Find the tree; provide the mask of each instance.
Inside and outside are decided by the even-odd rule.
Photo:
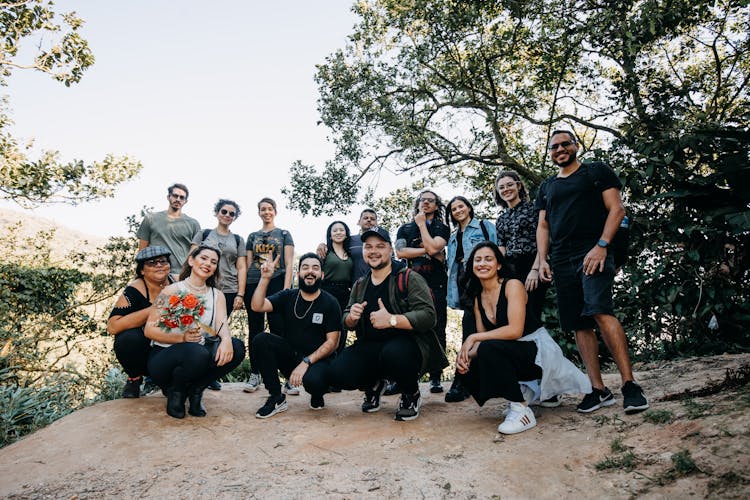
[[[102,161],[87,164],[79,160],[62,162],[57,151],[43,151],[36,160],[29,158],[30,145],[22,147],[8,130],[11,120],[7,112],[6,101],[0,103],[0,197],[12,200],[27,207],[49,202],[77,203],[113,195],[116,186],[137,174],[142,167],[141,163],[126,156],[120,157],[109,155]],[[73,13],[62,14],[59,18],[52,9],[52,2],[39,0],[0,1],[0,85],[5,85],[14,70],[27,69],[41,72],[68,86],[78,82],[87,68],[93,64],[94,58],[86,40],[78,33],[84,22]],[[19,48],[38,40],[38,50],[31,61],[20,60]]]
[[[462,193],[485,201],[497,168],[516,168],[532,188],[555,170],[545,162],[547,140],[552,128],[572,129],[590,157],[609,161],[624,181],[628,207],[637,222],[633,264],[628,270],[629,289],[620,289],[633,300],[626,319],[638,346],[679,352],[687,335],[696,346],[708,337],[728,346],[748,346],[750,263],[747,256],[750,230],[750,156],[750,37],[745,25],[750,13],[747,1],[632,0],[619,2],[492,1],[372,0],[355,3],[354,9],[360,19],[344,48],[329,56],[317,71],[321,122],[331,128],[336,154],[323,170],[322,178],[333,168],[350,172],[352,182],[329,186],[328,204],[310,203],[320,213],[332,209],[331,200],[354,196],[362,178],[384,169],[441,179]],[[291,205],[303,211],[309,199],[303,190],[291,190]],[[707,328],[718,323],[718,332]]]

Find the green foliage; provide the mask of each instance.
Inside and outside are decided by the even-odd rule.
[[[688,419],[696,419],[704,417],[706,414],[712,407],[709,403],[699,403],[692,399],[687,399],[683,401],[683,405],[687,412]]]
[[[489,197],[495,172],[501,167],[518,169],[533,194],[540,181],[556,170],[545,163],[547,139],[552,128],[573,129],[588,157],[608,161],[623,180],[629,215],[635,219],[631,259],[616,284],[616,299],[633,350],[645,356],[674,356],[750,349],[750,189],[750,34],[746,27],[750,8],[744,0],[577,2],[463,2],[368,0],[353,6],[359,19],[345,47],[330,55],[317,71],[321,121],[330,128],[337,151],[333,161],[357,178],[357,184],[328,185],[325,199],[308,197],[303,183],[289,192],[298,206],[324,211],[332,203],[351,198],[367,177],[374,181],[382,169],[409,173],[428,185],[436,180],[479,202],[480,213],[490,215]],[[397,191],[377,204],[390,224],[405,216],[403,202],[414,189]]]
[[[637,456],[632,451],[628,451],[619,455],[608,457],[596,463],[595,467],[597,471],[602,471],[616,469],[630,471],[636,467],[637,463]]]
[[[691,456],[689,450],[682,450],[674,454],[670,457],[672,461],[674,473],[678,476],[682,476],[698,470],[698,468]]]
[[[664,409],[658,410],[652,410],[654,409],[644,412],[643,417],[644,421],[649,422],[654,424],[658,424],[671,423],[674,419],[674,414],[672,411]]]

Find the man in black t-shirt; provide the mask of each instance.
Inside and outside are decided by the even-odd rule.
[[[311,396],[310,407],[317,411],[324,407],[324,395],[328,388],[327,367],[339,341],[341,319],[342,315],[337,300],[327,292],[319,289],[323,276],[321,260],[315,253],[306,253],[299,259],[299,288],[280,291],[266,298],[267,289],[280,256],[272,262],[265,261],[261,266],[261,278],[250,302],[254,312],[279,313],[284,317],[283,336],[263,332],[253,338],[252,345],[263,381],[270,394],[266,402],[256,413],[257,418],[267,418],[287,409],[286,397],[281,391],[278,371],[287,377],[292,386],[304,385],[305,389]]]
[[[426,189],[417,196],[414,206],[414,220],[400,227],[397,233],[395,248],[397,258],[406,259],[409,268],[419,273],[426,281],[432,291],[437,317],[436,334],[442,348],[446,349],[447,295],[447,273],[445,263],[445,248],[450,235],[450,229],[443,222],[445,209],[438,195]],[[441,381],[442,370],[437,360],[429,360],[430,392],[435,393],[443,392]],[[386,394],[393,392],[392,387]]]
[[[567,131],[554,131],[549,142],[550,159],[560,168],[559,173],[542,182],[535,206],[540,210],[537,237],[540,279],[551,282],[553,269],[561,327],[565,331],[575,330],[576,343],[593,387],[592,393],[586,395],[577,408],[580,412],[587,413],[615,403],[614,395],[602,382],[598,353],[598,342],[594,328],[598,328],[618,367],[622,380],[623,404],[626,414],[646,410],[649,406],[641,388],[634,382],[625,333],[614,313],[612,297],[612,285],[615,274],[614,258],[607,248],[617,232],[625,213],[620,194],[621,183],[611,168],[600,162],[584,164],[577,159],[578,146],[574,135]],[[547,261],[548,252],[551,259],[552,271]]]

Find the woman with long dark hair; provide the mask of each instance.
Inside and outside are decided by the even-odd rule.
[[[475,246],[469,257],[461,299],[464,306],[474,310],[476,332],[466,337],[457,358],[457,369],[463,376],[463,384],[481,407],[490,398],[502,397],[510,401],[510,409],[505,420],[498,427],[498,431],[505,434],[513,434],[525,431],[536,425],[536,419],[528,404],[537,399],[546,399],[562,393],[590,393],[591,385],[587,377],[562,355],[562,351],[539,322],[526,314],[526,292],[523,283],[511,276],[502,253],[495,243],[483,242]],[[521,390],[520,382],[538,380],[539,394],[530,394],[528,400]]]
[[[244,345],[240,340],[231,337],[226,322],[226,304],[222,292],[216,288],[220,253],[217,248],[201,245],[190,252],[179,276],[180,280],[164,289],[151,310],[145,329],[145,334],[151,341],[152,346],[148,361],[148,367],[151,377],[167,394],[166,412],[174,418],[185,418],[185,401],[189,400],[188,414],[199,417],[207,415],[202,403],[203,392],[210,382],[224,376],[240,364],[245,355]],[[197,311],[197,320],[193,317],[188,321],[186,313],[176,321],[164,318],[170,309],[180,304]],[[207,348],[204,333],[217,335],[221,340],[213,356]]]
[[[327,251],[323,263],[323,270],[324,276],[322,284],[322,288],[333,295],[337,299],[342,311],[346,308],[351,290],[354,266],[350,251],[351,239],[350,231],[347,225],[341,221],[333,221],[326,230],[326,239]]]

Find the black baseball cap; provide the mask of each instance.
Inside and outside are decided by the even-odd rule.
[[[384,227],[375,226],[363,232],[360,239],[364,242],[369,237],[374,235],[385,241],[391,245],[391,239],[389,233]]]

